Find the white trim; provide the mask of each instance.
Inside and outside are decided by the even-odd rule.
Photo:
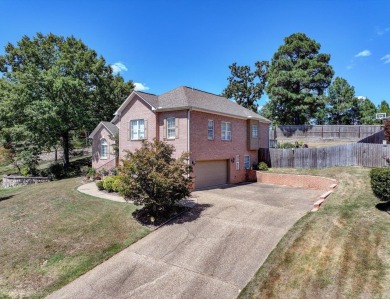
[[[108,144],[106,137],[105,139],[104,137],[100,139],[99,144],[100,151],[99,152],[100,155],[99,156],[100,160],[105,160],[109,159],[110,155],[109,150],[109,142]],[[107,147],[106,156],[102,156],[103,141],[106,143],[103,145]]]
[[[176,117],[167,117],[166,120],[167,120],[166,123],[166,139],[171,140],[176,139],[177,135],[176,137]],[[172,119],[173,119],[173,123],[174,135],[170,137],[169,134],[169,120]],[[171,129],[172,131],[172,128]]]
[[[145,136],[145,120],[143,119],[131,119],[129,123],[130,129],[129,127],[130,136],[129,136],[131,141],[140,141],[146,139]],[[132,122],[137,122],[137,132],[138,138],[133,138],[133,129]],[[143,134],[143,138],[139,138],[141,137],[139,136],[141,132],[140,129],[140,121],[144,122],[143,123],[144,129],[142,133]]]
[[[208,119],[207,126],[207,139],[211,141],[214,140],[215,140],[215,121],[212,119]],[[213,125],[212,130],[212,138],[209,138],[209,122],[212,122]]]
[[[232,123],[227,121],[221,121],[221,141],[232,141]],[[230,131],[229,129],[228,131],[226,127],[225,133],[226,136],[229,131],[230,133],[230,139],[223,139],[224,135],[223,136],[224,131],[223,128],[223,124],[227,124],[225,125],[227,126],[228,123],[230,127]]]

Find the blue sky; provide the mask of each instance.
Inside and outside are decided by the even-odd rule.
[[[125,79],[135,81],[139,88],[151,93],[160,94],[179,86],[184,85],[219,94],[226,87],[229,74],[228,66],[233,62],[253,66],[256,60],[270,60],[273,54],[283,42],[284,38],[292,33],[303,32],[321,44],[321,52],[331,54],[331,62],[337,76],[343,77],[355,87],[356,95],[369,97],[376,105],[383,99],[390,101],[390,1],[309,0],[305,1],[228,1],[201,0],[165,1],[122,1],[118,0],[104,1],[40,1],[0,0],[1,21],[0,32],[0,54],[4,54],[4,47],[8,42],[15,43],[24,35],[33,36],[38,32],[77,37],[104,57],[109,64],[115,64]],[[263,104],[266,99],[265,95],[259,103]]]

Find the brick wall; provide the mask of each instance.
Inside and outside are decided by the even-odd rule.
[[[173,156],[176,158],[180,157],[183,152],[188,152],[187,140],[187,116],[188,110],[181,110],[177,111],[171,111],[158,113],[158,132],[159,140],[163,141],[174,146],[176,150]],[[164,138],[164,120],[170,117],[175,117],[175,119],[178,119],[178,137],[174,139],[170,139]]]
[[[268,148],[269,146],[269,129],[270,125],[268,124],[263,123],[259,123],[259,147],[262,148]]]
[[[119,155],[120,159],[124,158],[126,154],[125,150],[133,151],[136,149],[141,147],[141,140],[130,140],[129,131],[129,124],[130,120],[143,119],[147,121],[147,140],[151,141],[157,136],[156,123],[156,115],[151,109],[149,105],[144,102],[141,98],[136,95],[133,99],[122,112],[120,117],[119,124]]]
[[[92,167],[96,169],[104,168],[108,170],[109,169],[111,169],[115,167],[115,156],[113,152],[113,149],[112,144],[115,142],[109,138],[110,135],[103,125],[100,130],[96,133],[92,141]],[[100,156],[101,149],[100,148],[100,144],[102,139],[106,139],[107,142],[109,146],[108,147],[108,152],[109,154],[107,159],[101,159]]]
[[[244,168],[244,155],[250,155],[250,164],[257,163],[258,159],[257,151],[248,151],[247,146],[247,128],[248,130],[247,120],[238,119],[224,116],[195,111],[191,111],[190,121],[191,125],[190,132],[190,142],[191,160],[199,161],[216,160],[229,160],[239,154],[240,164],[240,169],[236,171],[236,163],[228,162],[229,183],[234,183],[246,181],[246,171]],[[225,141],[221,140],[221,121],[231,122],[232,134],[232,141]],[[214,140],[208,140],[208,120],[214,120]],[[194,174],[196,177],[196,164],[194,170]]]
[[[333,179],[323,177],[306,175],[282,174],[270,173],[258,171],[256,173],[258,182],[267,184],[286,185],[284,186],[300,187],[305,188],[322,190],[326,191],[332,189],[331,185],[337,184],[337,181]]]

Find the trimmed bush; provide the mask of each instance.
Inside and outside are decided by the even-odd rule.
[[[123,189],[123,182],[122,180],[123,176],[119,175],[115,176],[114,177],[114,181],[112,185],[114,193],[115,192],[120,193]]]
[[[263,171],[268,171],[268,165],[264,162],[260,162],[258,165],[258,170]]]
[[[113,186],[113,184],[115,180],[113,177],[108,177],[104,179],[103,184],[104,189],[108,192],[112,192],[114,191]]]
[[[98,188],[98,190],[104,190],[104,182],[100,180],[95,182],[97,183],[96,184]]]
[[[376,196],[380,199],[386,201],[390,200],[390,168],[375,168],[370,171],[371,185],[373,191]]]

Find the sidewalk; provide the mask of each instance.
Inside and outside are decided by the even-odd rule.
[[[95,182],[91,182],[80,186],[76,189],[80,192],[89,195],[97,197],[114,201],[119,202],[126,202],[123,197],[120,196],[116,194],[110,193],[106,193],[108,192],[98,190],[98,189]]]

